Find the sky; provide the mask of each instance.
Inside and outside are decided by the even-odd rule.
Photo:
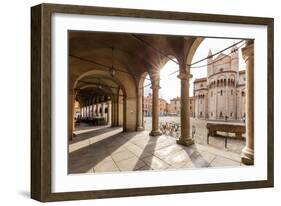
[[[173,72],[178,70],[178,65],[172,61],[168,61],[165,66],[161,69],[160,74],[160,85],[161,89],[159,91],[159,97],[165,99],[168,103],[170,99],[180,96],[180,80],[177,78],[178,72],[172,75],[169,75]],[[205,38],[198,48],[193,58],[192,63],[207,57],[210,48],[213,54],[221,50],[230,46],[231,45],[240,41],[240,39],[232,39],[210,38]],[[191,68],[191,73],[193,77],[190,82],[190,88],[189,92],[191,97],[193,94],[193,83],[195,79],[202,78],[207,76],[207,66],[199,68]],[[241,47],[239,50],[239,70],[245,69],[245,64],[243,58],[242,60]],[[146,96],[150,93],[152,93],[150,86],[146,86],[144,90],[144,95]],[[207,64],[207,60],[205,60],[193,66],[199,66]],[[144,85],[150,84],[150,80],[145,80]],[[231,50],[227,50],[222,53],[229,54]],[[242,43],[237,46],[243,45]]]

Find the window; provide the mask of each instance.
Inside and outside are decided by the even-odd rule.
[[[232,118],[233,113],[231,111],[230,115]]]
[[[211,116],[213,116],[213,112],[211,112]]]
[[[200,87],[203,87],[203,84],[201,82]]]
[[[213,91],[211,91],[211,98],[213,95]]]
[[[223,115],[222,112],[220,112],[220,116],[222,119]]]
[[[221,89],[220,94],[222,97],[223,95],[223,91]]]
[[[233,95],[233,90],[231,90],[231,95]]]
[[[223,72],[223,68],[220,68],[220,72]]]

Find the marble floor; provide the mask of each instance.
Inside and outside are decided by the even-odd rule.
[[[99,127],[83,127],[76,131],[76,136],[69,143],[69,151],[68,166],[70,174],[85,173],[113,172],[124,171],[162,170],[173,169],[203,168],[212,167],[232,167],[243,166],[240,162],[240,155],[232,152],[223,150],[207,145],[195,144],[188,147],[178,145],[175,138],[163,135],[157,137],[149,136],[149,131],[131,132],[122,133],[122,127],[112,127],[103,126]]]

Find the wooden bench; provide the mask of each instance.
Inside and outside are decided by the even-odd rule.
[[[243,138],[242,135],[243,134],[246,132],[245,126],[243,125],[235,125],[225,124],[211,123],[207,123],[206,128],[208,129],[207,140],[207,144],[209,144],[209,137],[212,136],[218,136],[217,132],[226,132],[227,134],[230,133],[235,133],[235,138]],[[227,138],[230,136],[226,135],[225,136],[225,148],[227,148]]]

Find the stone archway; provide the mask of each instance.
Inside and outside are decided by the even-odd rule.
[[[73,109],[74,103],[77,87],[81,82],[85,84],[82,88],[87,87],[87,83],[90,84],[94,84],[101,83],[98,85],[94,85],[97,87],[103,87],[104,94],[111,97],[111,102],[117,102],[112,104],[114,112],[112,118],[115,118],[117,122],[114,126],[119,126],[119,122],[123,123],[123,131],[136,131],[137,117],[136,111],[137,105],[137,98],[136,89],[131,89],[137,87],[134,80],[129,74],[125,75],[121,75],[120,73],[116,72],[115,77],[106,71],[91,69],[89,67],[88,71],[81,73],[74,78],[70,79],[69,84],[69,106],[68,113],[70,117],[73,117]],[[69,118],[69,134],[72,134],[73,128],[73,119]],[[120,110],[119,102],[123,102]],[[118,106],[114,107],[114,104],[118,104]],[[124,117],[120,120],[119,116]],[[118,112],[122,112],[119,114]]]

